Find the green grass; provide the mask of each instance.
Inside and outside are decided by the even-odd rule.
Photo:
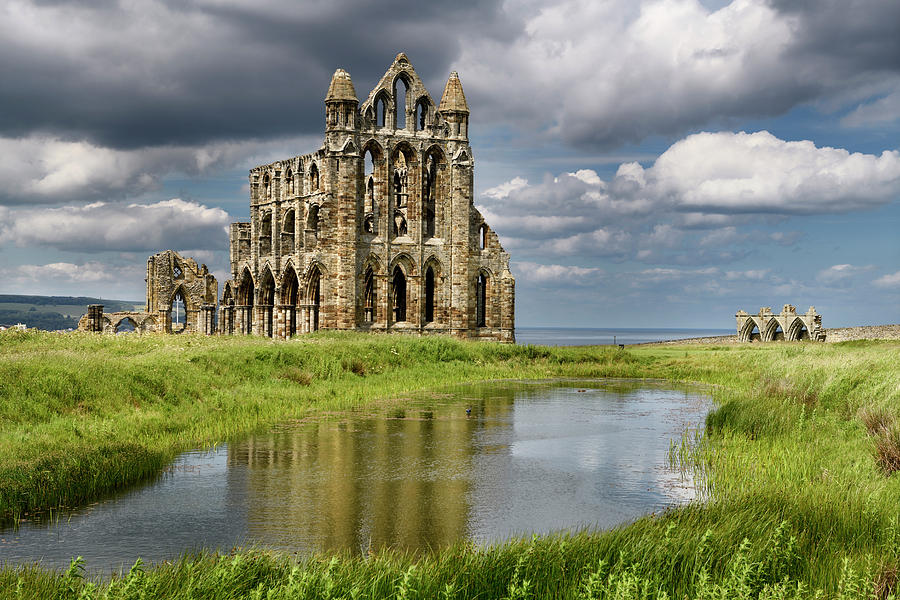
[[[181,336],[100,336],[15,333],[0,337],[0,511],[10,515],[81,503],[155,475],[180,451],[223,441],[316,411],[348,409],[411,391],[479,379],[569,377],[644,377],[708,383],[718,408],[709,416],[702,437],[685,439],[671,451],[673,463],[696,473],[703,485],[704,502],[643,519],[609,532],[545,537],[481,549],[464,543],[417,556],[386,552],[373,557],[321,556],[299,563],[283,556],[248,550],[229,556],[193,555],[103,581],[85,579],[77,562],[66,575],[27,566],[0,568],[0,597],[182,598],[441,598],[711,598],[884,597],[895,590],[900,553],[900,475],[885,466],[900,442],[900,344],[871,342],[839,344],[789,343],[736,346],[641,347],[622,352],[608,348],[548,348],[469,343],[443,338],[323,334],[284,344],[256,338],[212,338]]]

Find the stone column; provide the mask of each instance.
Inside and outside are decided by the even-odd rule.
[[[103,329],[103,310],[104,306],[99,304],[93,304],[88,306],[89,331],[97,333],[102,333]]]

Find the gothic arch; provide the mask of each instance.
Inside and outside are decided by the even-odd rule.
[[[375,274],[382,274],[382,264],[380,258],[374,253],[370,253],[363,262],[360,270],[358,275],[362,275],[367,269],[372,269]]]
[[[375,94],[373,103],[375,108],[375,127],[380,128],[388,126],[388,115],[392,113],[394,109],[391,95],[383,87]]]
[[[415,261],[407,252],[401,252],[394,257],[390,262],[388,270],[389,273],[393,273],[394,269],[398,266],[402,267],[406,277],[416,276],[417,274]]]
[[[312,161],[309,168],[308,175],[308,187],[309,185],[308,193],[311,194],[315,193],[321,190],[321,182],[319,169],[315,161]]]
[[[133,319],[129,315],[118,320],[113,328],[115,333],[140,333],[141,329],[138,323]],[[126,329],[119,330],[124,325]],[[127,328],[129,324],[131,328]]]
[[[474,280],[475,304],[475,327],[493,327],[494,300],[494,277],[492,272],[486,267],[480,267]]]
[[[404,270],[401,263],[396,263],[391,271],[390,288],[389,296],[391,305],[391,316],[393,322],[403,322],[407,321],[407,309],[409,292],[408,275]]]
[[[392,92],[394,108],[393,116],[394,118],[393,129],[409,129],[408,115],[408,111],[412,89],[412,84],[410,76],[404,71],[400,71],[392,80]],[[398,83],[403,85],[402,91]],[[402,103],[400,96],[402,93]]]
[[[809,339],[809,332],[804,322],[801,317],[797,316],[792,321],[785,332],[785,340],[792,341],[799,341],[805,339]]]
[[[434,112],[433,107],[427,95],[428,94],[419,96],[415,104],[414,123],[414,129],[417,131],[424,131],[430,123]]]

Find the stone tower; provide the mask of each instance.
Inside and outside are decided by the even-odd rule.
[[[250,222],[231,224],[231,278],[224,287],[219,324],[221,332],[285,337],[322,329],[451,334],[459,337],[514,341],[514,279],[509,270],[509,256],[473,203],[473,154],[468,142],[469,110],[459,77],[452,72],[437,107],[405,54],[400,53],[365,101],[360,105],[350,76],[343,68],[335,71],[325,98],[325,140],[318,151],[253,168],[250,173]]]

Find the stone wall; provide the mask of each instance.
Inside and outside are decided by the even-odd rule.
[[[147,292],[145,310],[140,312],[124,312],[104,313],[102,305],[92,305],[79,322],[78,330],[105,333],[115,333],[132,329],[139,333],[153,332],[170,333],[193,332],[211,334],[216,331],[216,305],[218,286],[216,279],[208,271],[206,265],[198,265],[193,259],[183,257],[173,250],[167,250],[148,257],[146,284]],[[178,312],[173,326],[173,308]]]
[[[751,315],[740,309],[736,315],[738,340],[742,342],[769,341],[796,341],[808,339],[819,341],[824,341],[826,337],[826,332],[822,327],[821,316],[817,314],[814,307],[810,307],[806,314],[798,315],[794,306],[789,304],[784,304],[781,314],[774,314],[770,307],[762,307],[757,315]]]
[[[509,270],[509,255],[473,204],[474,157],[468,142],[468,109],[458,76],[452,72],[439,105],[434,102],[406,56],[400,53],[361,106],[347,72],[337,69],[325,98],[326,125],[324,145],[315,152],[256,167],[250,171],[250,222],[231,225],[231,279],[226,283],[220,307],[219,332],[282,337],[321,329],[450,334],[461,337],[514,342],[514,279]]]

